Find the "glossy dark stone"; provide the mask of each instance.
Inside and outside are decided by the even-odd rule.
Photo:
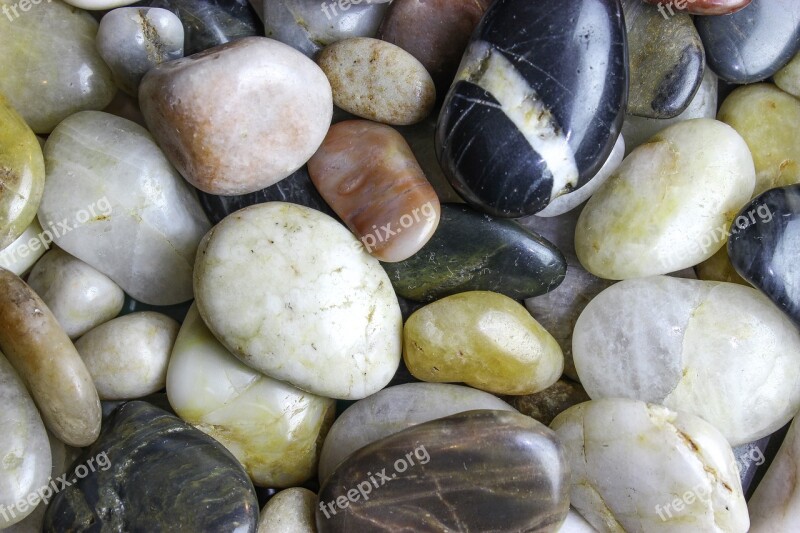
[[[556,531],[569,510],[569,476],[563,448],[551,430],[527,416],[507,411],[469,411],[418,425],[368,445],[348,457],[335,471],[321,489],[317,511],[317,528],[320,533],[380,531],[427,532]]]
[[[252,205],[273,201],[288,202],[306,206],[323,212],[338,219],[320,195],[311,181],[305,165],[290,176],[267,188],[249,194],[232,196],[217,196],[198,191],[199,199],[202,207],[212,224],[216,224],[231,213]]]
[[[176,14],[183,24],[185,37],[184,54],[186,56],[229,42],[250,36],[264,36],[263,26],[248,0],[145,0],[134,5],[163,8]]]
[[[461,292],[479,290],[499,292],[518,300],[546,293],[559,285],[564,278],[566,270],[566,260],[557,248],[544,239],[513,221],[501,219],[493,219],[466,206],[457,204],[442,204],[440,223],[434,235],[419,252],[407,260],[397,263],[382,263],[397,293],[410,300],[426,302]]]
[[[731,234],[728,241],[728,253],[734,268],[746,280],[765,294],[796,323],[800,325],[800,184],[769,190],[757,197],[741,210],[731,227]]]
[[[695,23],[706,50],[706,59],[710,68],[724,80],[739,84],[753,83],[770,77],[791,60],[800,49],[800,3],[796,0],[753,0],[751,4],[737,12],[729,15],[701,17],[695,17]]]
[[[105,426],[98,440],[84,451],[75,464],[89,465],[89,459],[97,461],[94,470],[54,496],[46,512],[44,526],[46,532],[80,531],[127,532],[181,531],[204,532],[221,531],[256,532],[259,509],[255,491],[247,475],[239,463],[224,447],[208,436],[177,418],[146,402],[135,401],[126,403],[117,409]],[[104,453],[108,461],[94,459]]]
[[[700,86],[705,68],[705,56],[703,46],[690,16],[686,14],[678,14],[665,20],[655,7],[647,5],[640,0],[622,0],[628,40],[630,76],[630,85],[627,112],[634,115],[650,118],[665,119],[676,117],[687,108]]]
[[[454,188],[468,203],[494,216],[517,217],[537,213],[556,197],[583,185],[594,176],[610,154],[621,127],[627,98],[627,72],[626,39],[621,7],[618,0],[497,0],[487,11],[474,33],[444,104],[437,128],[437,153],[443,169]]]

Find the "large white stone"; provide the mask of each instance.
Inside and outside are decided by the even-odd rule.
[[[192,272],[197,245],[210,225],[191,189],[169,163],[147,130],[130,121],[107,113],[88,111],[73,115],[61,123],[49,137],[45,147],[46,179],[44,195],[39,212],[39,221],[61,248],[105,274],[135,299],[151,305],[171,305],[192,299]]]
[[[673,409],[698,415],[716,426],[734,446],[757,440],[777,430],[789,421],[800,408],[800,335],[794,325],[764,296],[754,289],[737,284],[659,277],[621,281],[605,290],[590,302],[577,321],[573,337],[574,362],[582,384],[591,398],[622,397],[663,404]]]
[[[713,426],[693,415],[675,412],[665,407],[627,399],[606,399],[582,403],[560,414],[550,425],[566,449],[571,471],[570,503],[600,532],[629,533],[690,533],[705,532],[746,533],[749,525],[748,513],[732,450],[723,437]]]
[[[379,262],[367,253],[356,238],[341,224],[319,211],[290,203],[270,202],[245,208],[228,216],[208,233],[199,246],[195,271],[195,291],[199,312],[214,335],[233,353],[249,366],[315,394],[338,399],[360,399],[376,392],[388,384],[398,367],[401,354],[402,322],[400,308],[389,279]]]

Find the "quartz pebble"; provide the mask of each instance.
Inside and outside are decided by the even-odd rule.
[[[800,98],[800,52],[794,56],[794,57],[788,64],[774,75],[774,82],[780,89],[796,97]]]
[[[116,317],[122,309],[124,301],[124,293],[121,288],[106,276],[87,264],[57,248],[53,248],[40,259],[32,270],[28,279],[28,283],[47,305],[70,338],[74,340],[92,329]]]
[[[342,40],[328,46],[320,52],[316,60],[329,79],[333,93],[333,101],[339,107],[359,117],[393,125],[407,125],[422,121],[432,110],[437,96],[433,81],[423,65],[410,54],[399,47],[381,40],[362,37]]]
[[[388,384],[397,369],[401,354],[402,323],[400,309],[388,278],[377,260],[368,255],[350,232],[330,217],[310,208],[279,202],[271,202],[248,207],[229,216],[210,231],[201,244],[195,271],[195,294],[199,311],[209,328],[224,345],[247,365],[268,375],[318,395],[340,399],[359,399],[374,393]]]
[[[197,55],[161,64],[149,71],[141,83],[139,94],[141,108],[149,128],[171,162],[192,185],[207,193],[228,195],[254,192],[277,182],[293,173],[311,157],[325,137],[332,115],[331,88],[322,71],[310,60],[287,45],[263,37],[249,37],[241,40],[214,48]],[[226,106],[210,105],[220,93],[225,95]]]
[[[409,146],[400,134],[388,126],[363,120],[339,122],[331,127],[321,147],[308,163],[309,173],[314,184],[321,194],[364,245],[369,253],[382,261],[391,262],[404,261],[416,253],[430,240],[439,222],[441,206],[434,190],[426,179]]]
[[[334,401],[304,392],[284,383],[270,378],[244,365],[213,337],[193,305],[187,315],[174,346],[167,376],[167,392],[170,403],[180,417],[221,443],[241,462],[257,486],[288,487],[302,483],[312,477],[315,472],[322,441],[332,421],[335,405]]]
[[[800,332],[769,300],[754,289],[735,284],[690,280],[660,276],[620,282],[607,289],[589,303],[577,322],[573,336],[573,357],[582,384],[592,399],[611,397],[635,398],[699,416],[716,426],[734,446],[754,441],[775,431],[788,422],[800,408]]]
[[[309,490],[304,488],[297,487],[284,490],[273,496],[261,511],[258,528],[258,533],[317,533],[315,511],[317,500],[317,495]]]

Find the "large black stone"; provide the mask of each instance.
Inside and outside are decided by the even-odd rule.
[[[627,99],[627,60],[626,37],[620,0],[498,0],[487,11],[475,32],[459,67],[459,73],[446,98],[437,129],[437,151],[443,170],[456,191],[470,204],[494,216],[518,217],[538,212],[557,196],[581,186],[594,176],[610,154],[621,127]]]

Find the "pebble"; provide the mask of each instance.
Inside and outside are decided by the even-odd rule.
[[[397,369],[401,354],[402,322],[400,308],[387,275],[344,226],[318,211],[293,204],[272,202],[249,207],[231,215],[212,229],[201,244],[195,271],[195,293],[199,312],[214,335],[248,366],[314,394],[337,399],[360,399],[378,391],[387,385]]]
[[[560,379],[547,388],[534,394],[518,396],[510,396],[506,398],[510,405],[522,413],[548,426],[557,415],[573,406],[590,400],[589,396],[580,384],[564,379]]]
[[[273,184],[295,172],[312,156],[323,140],[331,121],[332,105],[330,86],[322,71],[310,60],[287,45],[263,37],[249,37],[191,57],[163,63],[150,70],[141,83],[139,94],[141,108],[150,130],[173,165],[193,185],[206,193],[227,195],[251,193]],[[225,106],[211,105],[221,93],[225,95]]]
[[[796,97],[800,98],[800,54],[798,52],[790,62],[773,76],[774,82],[780,89]]]
[[[30,286],[42,299],[51,311],[69,337],[74,340],[94,328],[115,318],[122,309],[124,301],[124,293],[120,287],[109,278],[84,262],[54,247],[40,259],[32,270],[27,281]]]
[[[600,532],[652,533],[682,531],[722,531],[732,533],[746,533],[749,525],[747,508],[730,446],[714,427],[694,415],[672,411],[665,407],[627,399],[607,399],[587,402],[571,408],[557,417],[551,426],[566,449],[572,476],[570,498],[572,506]]]
[[[647,2],[658,5],[663,5],[663,8],[659,7],[659,12],[666,18],[673,17],[675,12],[684,11],[691,14],[698,15],[724,15],[736,12],[750,4],[751,0],[688,0],[685,2],[678,0],[644,0]]]
[[[396,128],[403,136],[410,147],[418,163],[423,170],[424,174],[435,190],[441,202],[463,203],[462,199],[453,189],[443,172],[437,158],[435,146],[436,117],[430,116],[428,118],[414,125],[398,127]]]
[[[545,389],[557,381],[563,371],[564,363],[562,351],[556,341],[527,311],[524,306],[501,294],[483,291],[471,291],[447,297],[430,304],[412,314],[405,324],[403,357],[407,367],[416,378],[428,382],[462,382],[478,389],[498,394],[532,394]]]
[[[43,234],[43,230],[37,218],[36,217],[20,236],[7,247],[0,250],[0,267],[20,276],[26,275],[34,265],[47,251],[49,243],[42,238]]]
[[[422,64],[410,54],[398,46],[373,38],[357,37],[339,41],[324,48],[317,57],[317,61],[330,82],[333,94],[333,102],[342,109],[359,117],[391,125],[407,125],[419,122],[431,113],[436,99],[436,90],[432,79]]]
[[[800,408],[800,332],[769,300],[754,289],[735,284],[681,279],[661,276],[620,282],[607,289],[589,303],[577,322],[573,336],[573,356],[581,382],[591,398],[624,397],[662,404],[672,409],[696,415],[715,425],[733,446],[754,441],[777,430],[789,421]]]
[[[256,486],[289,487],[302,484],[315,474],[323,439],[333,420],[335,401],[306,393],[287,384],[270,378],[246,366],[217,341],[201,319],[196,306],[192,306],[182,326],[173,350],[167,375],[167,393],[170,403],[181,418],[223,444],[242,464]]]
[[[91,111],[78,113],[65,120],[50,136],[45,147],[47,178],[39,215],[49,237],[61,248],[109,277],[131,296],[144,302],[159,305],[177,304],[192,298],[192,271],[198,243],[209,228],[209,224],[191,190],[172,167],[147,131],[133,122],[105,113]]]
[[[281,491],[272,497],[261,511],[258,527],[258,533],[317,533],[315,511],[317,500],[317,495],[309,490],[301,487],[296,487]]]
[[[552,531],[561,524],[569,511],[569,473],[563,448],[552,431],[529,417],[508,411],[480,410],[457,414],[415,426],[364,447],[348,457],[321,487],[317,511],[317,525],[320,533],[362,531]]]
[[[388,126],[363,120],[353,120],[338,123],[331,127],[320,148],[308,163],[310,178],[322,196],[365,246],[367,251],[381,261],[396,262],[405,260],[417,253],[431,238],[438,225],[440,217],[440,205],[435,191],[426,178],[408,145],[400,133]]]

